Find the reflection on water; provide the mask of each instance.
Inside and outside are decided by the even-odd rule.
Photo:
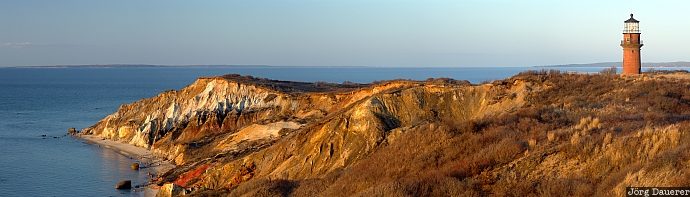
[[[144,168],[139,171],[130,170],[129,165],[135,161],[112,150],[102,148],[95,145],[85,143],[69,136],[51,136],[43,137],[38,136],[34,137],[0,137],[0,155],[4,155],[0,162],[0,196],[143,196],[143,192],[133,192],[126,190],[115,190],[114,186],[118,181],[127,179],[132,180],[134,185],[141,184],[148,180],[147,174],[151,169]]]
[[[122,177],[122,175],[129,175],[133,170],[125,167],[132,163],[132,160],[112,150],[103,150],[105,151],[100,151],[102,158],[103,163],[101,168],[105,171],[102,175],[103,177],[100,179],[107,180],[118,180],[116,181],[128,179],[128,177]],[[142,183],[138,183],[137,180],[132,180],[132,185],[134,186]],[[141,180],[145,180],[145,176],[144,178]],[[112,184],[115,185],[115,183]],[[126,192],[129,193],[129,191]]]
[[[132,186],[143,186],[150,180],[148,174],[155,174],[152,168],[141,168],[137,171],[131,170],[131,164],[136,161],[129,157],[121,154],[113,150],[107,149],[103,149],[103,151],[99,151],[102,158],[103,163],[101,163],[103,171],[101,179],[106,180],[118,180],[112,183],[113,187],[117,181],[124,180],[132,180]],[[143,196],[143,188],[139,189],[136,189],[133,191],[126,190],[121,192],[121,194],[126,194],[130,195]],[[98,146],[97,144],[92,146]]]

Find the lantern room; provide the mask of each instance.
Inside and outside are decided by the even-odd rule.
[[[639,28],[639,21],[633,18],[633,14],[630,14],[630,18],[624,22],[624,28],[623,33],[640,33]]]

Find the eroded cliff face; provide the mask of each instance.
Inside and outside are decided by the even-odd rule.
[[[348,166],[366,156],[380,146],[393,142],[394,136],[407,132],[408,128],[444,119],[456,121],[466,121],[476,117],[499,112],[524,103],[522,99],[526,92],[516,90],[526,85],[521,82],[516,82],[517,86],[511,89],[502,88],[498,90],[489,86],[453,86],[447,87],[428,84],[373,94],[351,105],[344,111],[326,118],[263,150],[247,155],[240,161],[231,162],[225,165],[238,166],[248,163],[256,164],[254,175],[270,177],[276,179],[302,179],[315,178]],[[493,100],[498,94],[518,94],[513,99]],[[229,168],[226,166],[220,165],[218,169]],[[210,173],[216,168],[211,168]]]
[[[215,189],[230,188],[246,180],[233,178],[232,169],[241,169],[251,165],[252,177],[263,177],[301,179],[316,177],[341,169],[366,156],[382,144],[390,143],[394,136],[406,132],[406,128],[443,119],[463,121],[487,114],[513,108],[524,102],[524,96],[530,92],[522,90],[531,84],[517,81],[508,88],[490,85],[472,86],[465,82],[451,81],[437,82],[393,81],[372,85],[364,85],[350,88],[332,87],[333,91],[309,90],[283,91],[255,83],[251,79],[215,77],[201,79],[178,91],[168,91],[157,96],[121,106],[117,112],[108,116],[93,126],[83,130],[84,134],[92,135],[148,148],[182,166],[165,178],[187,187],[207,187]],[[194,174],[190,182],[188,172],[204,171]],[[204,177],[224,177],[219,180],[204,179]],[[509,94],[513,99],[496,99]]]
[[[684,149],[684,140],[689,136],[682,126],[686,111],[677,109],[690,109],[690,104],[684,100],[690,93],[678,88],[689,86],[687,79],[658,77],[626,78],[601,75],[578,75],[542,72],[524,74],[486,84],[472,85],[466,82],[444,79],[417,81],[396,80],[372,84],[333,84],[288,82],[237,76],[203,78],[178,91],[168,91],[157,96],[126,105],[91,127],[84,129],[83,133],[148,148],[179,165],[158,178],[158,185],[172,183],[200,195],[293,195],[297,196],[388,195],[500,195],[510,193],[504,188],[516,188],[524,194],[619,195],[625,185],[644,184],[674,185],[683,181],[666,179],[674,173],[688,171],[685,161],[678,161],[672,165],[657,165],[655,158],[666,158]],[[656,93],[640,91],[656,87]],[[658,178],[642,178],[651,174]]]
[[[205,137],[225,132],[231,132],[262,119],[273,119],[278,118],[282,115],[291,113],[298,105],[296,97],[251,85],[247,85],[219,78],[202,78],[180,91],[168,91],[155,97],[124,105],[115,113],[108,116],[92,127],[85,129],[84,133],[152,149],[182,163],[185,156],[180,150],[185,148],[177,145],[190,143]]]
[[[83,134],[100,136],[104,138],[147,148],[174,161],[178,165],[183,164],[190,159],[196,159],[236,150],[241,143],[264,143],[275,140],[288,131],[298,129],[338,111],[355,102],[361,102],[362,98],[384,91],[419,85],[411,82],[397,82],[369,88],[354,87],[333,87],[339,90],[325,93],[316,84],[308,84],[306,90],[278,90],[283,87],[260,86],[252,77],[224,77],[202,78],[179,91],[168,91],[157,96],[121,106],[117,112],[108,116],[93,126],[83,130]],[[332,84],[321,84],[321,86],[332,86]],[[355,88],[361,88],[356,91],[348,91]]]

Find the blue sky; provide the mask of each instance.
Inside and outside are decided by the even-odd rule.
[[[690,29],[689,1],[545,1],[473,0],[333,0],[237,1],[129,0],[107,1],[81,0],[2,0],[0,4],[0,66],[60,65],[71,64],[161,64],[172,65],[205,64],[295,65],[308,66],[519,66],[620,61],[621,51],[619,44],[623,22],[632,11],[640,22],[643,42],[643,61],[649,62],[689,60],[690,37],[685,36]]]

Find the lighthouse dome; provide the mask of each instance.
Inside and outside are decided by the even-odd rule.
[[[633,14],[630,14],[630,18],[624,22],[627,23],[638,23],[641,22],[633,18]]]

